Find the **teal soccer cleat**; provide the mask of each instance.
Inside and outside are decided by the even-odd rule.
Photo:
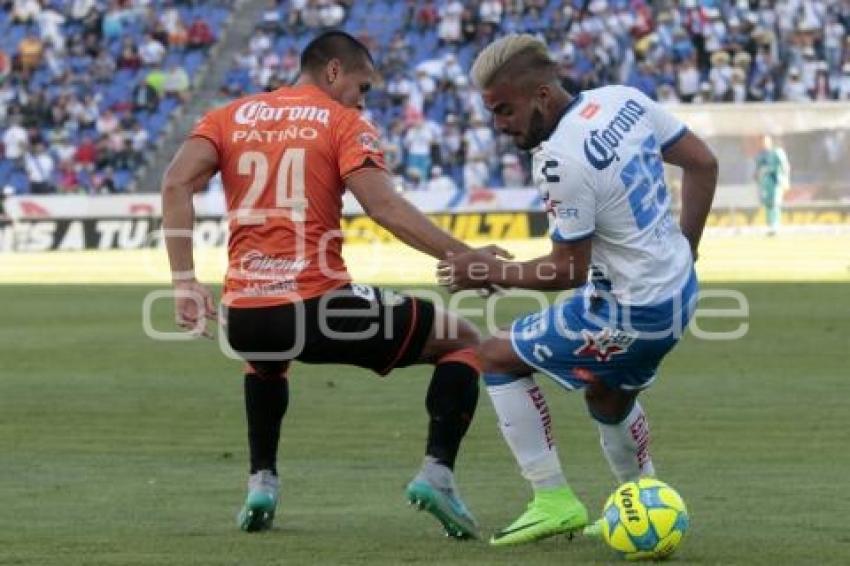
[[[240,529],[247,532],[257,532],[272,529],[278,498],[279,478],[269,470],[261,470],[249,477],[249,491],[244,504],[238,515],[237,520]]]
[[[447,536],[457,539],[470,539],[479,538],[477,522],[461,499],[457,491],[451,470],[432,461],[427,460],[421,471],[406,487],[406,497],[410,505],[415,505],[418,509],[427,511],[432,515],[442,524]]]

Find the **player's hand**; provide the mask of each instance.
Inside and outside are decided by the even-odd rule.
[[[438,263],[437,270],[437,279],[439,284],[447,288],[450,292],[454,292],[466,289],[482,289],[488,294],[492,293],[495,288],[490,280],[491,275],[496,269],[500,269],[502,262],[500,258],[509,259],[513,258],[512,254],[497,246],[490,245],[463,253],[457,254],[449,252],[446,258]]]
[[[499,246],[495,245],[489,245],[474,249],[473,252],[486,253],[496,257],[509,260],[514,259],[514,255],[510,252]]]
[[[210,290],[196,280],[174,281],[175,301],[175,322],[178,327],[187,330],[195,336],[203,336],[209,338],[213,338],[212,332],[207,329],[207,321],[213,321],[217,319],[215,300]]]

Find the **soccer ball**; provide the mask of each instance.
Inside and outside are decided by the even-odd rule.
[[[653,478],[643,478],[638,481],[623,483],[606,501],[603,511],[602,535],[606,543],[628,560],[652,559],[657,560],[670,556],[680,544],[689,524],[687,509],[681,497],[675,490],[665,483]]]

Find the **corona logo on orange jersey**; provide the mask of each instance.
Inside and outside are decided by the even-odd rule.
[[[327,127],[330,115],[330,109],[313,106],[291,106],[279,107],[269,106],[265,101],[251,100],[241,105],[234,114],[234,121],[240,125],[256,126],[257,122],[278,122],[284,120],[293,121],[297,120],[306,121],[316,121]]]

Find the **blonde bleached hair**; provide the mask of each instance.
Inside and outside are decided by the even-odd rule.
[[[486,47],[477,57],[471,69],[471,74],[473,81],[477,88],[484,89],[495,83],[497,78],[509,69],[515,72],[539,70],[544,67],[553,70],[556,66],[549,53],[547,45],[536,37],[529,34],[510,34],[495,41]],[[524,64],[513,70],[513,63],[520,61]]]

